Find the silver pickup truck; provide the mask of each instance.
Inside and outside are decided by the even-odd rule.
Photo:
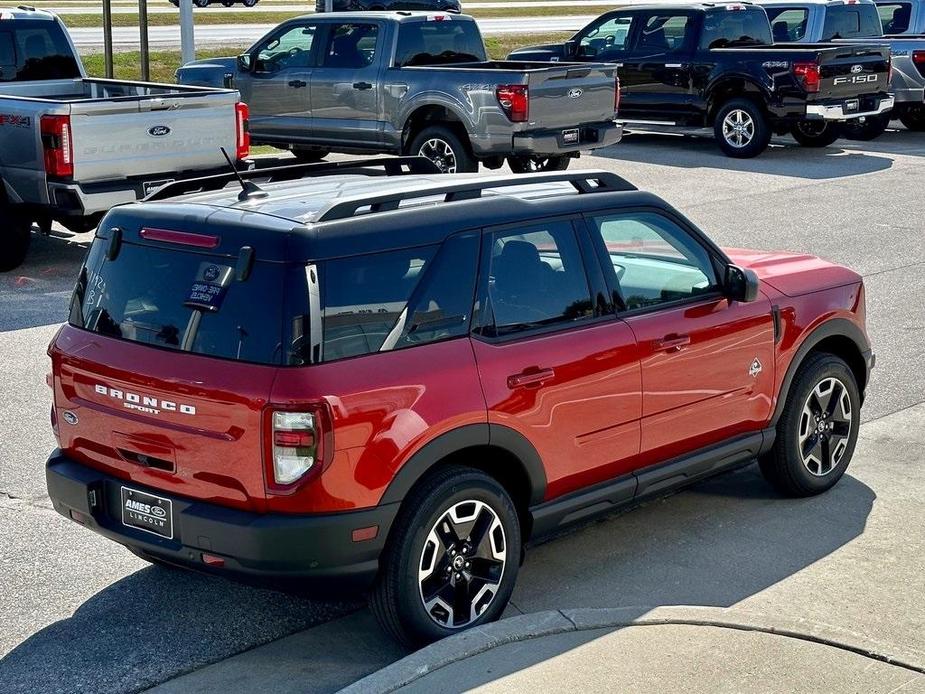
[[[870,44],[888,44],[892,60],[892,74],[890,90],[894,95],[895,103],[893,110],[880,116],[869,117],[844,127],[845,134],[854,139],[868,140],[878,137],[888,126],[891,119],[900,119],[909,129],[925,131],[925,36],[915,36],[910,33],[884,36],[885,30],[899,28],[905,16],[905,30],[910,30],[911,3],[906,0],[875,4],[872,0],[759,0],[771,20],[775,43],[813,43],[829,41]]]
[[[25,259],[35,222],[46,233],[54,220],[74,231],[90,231],[113,205],[139,199],[167,181],[228,169],[220,148],[242,161],[248,156],[247,113],[236,91],[88,78],[64,27],[56,15],[39,10],[0,9],[0,264],[0,272],[15,268]]]
[[[500,168],[506,159],[516,172],[563,169],[581,152],[617,143],[623,130],[614,121],[618,91],[615,65],[593,63],[561,64],[489,61],[477,24],[470,16],[444,13],[382,12],[344,12],[301,17],[282,23],[241,56],[192,62],[177,71],[179,84],[236,87],[251,108],[250,130],[253,142],[290,149],[303,160],[318,160],[330,152],[413,154],[425,156],[446,172],[473,172],[480,162],[491,168]]]

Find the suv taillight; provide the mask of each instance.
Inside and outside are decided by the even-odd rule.
[[[47,115],[41,117],[41,138],[43,149],[45,170],[48,175],[63,178],[69,178],[73,176],[73,148],[71,132],[71,122],[69,116]]]
[[[271,493],[287,493],[310,472],[319,469],[323,464],[325,455],[333,444],[330,420],[324,405],[302,407],[297,411],[288,411],[277,410],[270,412],[267,450],[268,456],[268,488]]]
[[[806,62],[802,63],[798,62],[793,64],[793,72],[801,86],[809,93],[816,93],[820,91],[821,79],[820,66],[815,63]]]
[[[250,152],[249,117],[249,108],[243,101],[236,104],[235,112],[236,114],[236,156],[237,160],[241,160],[245,159],[249,156]]]
[[[496,87],[496,97],[501,107],[512,122],[528,122],[529,118],[529,89],[527,85],[504,85]]]

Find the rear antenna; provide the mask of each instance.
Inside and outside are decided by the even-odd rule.
[[[268,197],[269,194],[263,190],[253,182],[244,180],[238,171],[224,147],[219,147],[229,166],[232,172],[242,187],[242,191],[238,196],[239,202],[245,202],[250,200]]]

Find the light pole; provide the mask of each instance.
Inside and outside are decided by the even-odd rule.
[[[150,81],[149,41],[148,30],[147,0],[138,0],[139,27],[140,33],[140,49],[141,77],[142,81]]]
[[[113,64],[112,25],[111,0],[103,0],[103,24],[104,52],[105,74],[106,78],[112,79],[114,75]]]
[[[195,60],[194,32],[193,9],[192,0],[179,0],[180,16],[181,48],[182,64],[186,64]]]

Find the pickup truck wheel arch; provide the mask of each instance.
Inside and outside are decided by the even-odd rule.
[[[727,78],[709,87],[706,94],[708,121],[706,125],[712,126],[719,110],[732,99],[742,98],[752,100],[761,107],[763,111],[767,112],[767,104],[770,98],[767,92],[755,83],[744,78]]]
[[[847,319],[839,318],[825,322],[810,333],[803,341],[792,359],[782,382],[771,421],[768,426],[776,426],[783,412],[789,392],[798,369],[812,353],[827,352],[840,357],[848,364],[855,376],[863,403],[868,376],[866,361],[870,350],[869,344],[861,329]]]
[[[465,128],[464,119],[457,113],[449,107],[432,104],[416,108],[405,121],[402,131],[402,148],[405,152],[417,134],[427,127],[433,125],[446,125],[464,133],[466,142],[468,142],[468,133]]]

